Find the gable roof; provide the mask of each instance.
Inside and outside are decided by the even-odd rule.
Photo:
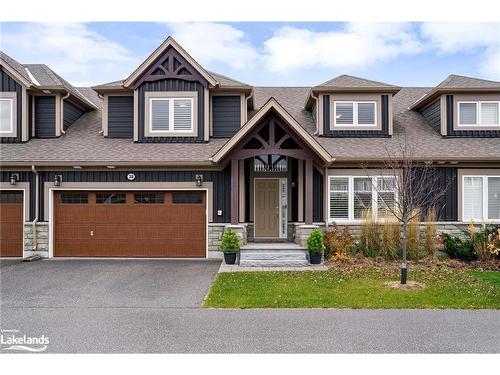
[[[147,59],[142,62],[139,66],[129,77],[124,80],[123,85],[124,87],[128,88],[155,62],[158,57],[170,47],[172,47],[195,68],[198,72],[202,76],[213,86],[217,86],[218,84],[217,80],[196,61],[170,36],[154,51],[149,55]]]
[[[278,102],[274,97],[271,97],[255,114],[249,121],[237,131],[235,135],[226,143],[212,156],[211,160],[216,163],[220,162],[253,128],[268,113],[272,110],[275,110],[294,131],[299,134],[306,144],[312,149],[328,164],[334,160],[328,152],[319,144],[317,140],[302,127]]]
[[[97,109],[98,107],[85,95],[56,73],[45,64],[24,64],[24,65],[28,71],[36,81],[36,85],[41,89],[63,89],[69,93],[82,104],[88,108]]]
[[[475,78],[453,74],[451,74],[428,93],[419,99],[411,105],[410,109],[417,110],[425,106],[443,93],[462,92],[473,92],[477,91],[484,92],[496,92],[500,91],[500,82]]]
[[[26,87],[30,87],[33,83],[25,67],[14,59],[5,53],[0,50],[0,65],[4,66],[8,72],[12,74],[16,78]]]
[[[312,107],[313,99],[313,94],[321,92],[382,92],[397,93],[402,87],[371,80],[344,74],[336,77],[319,85],[312,87],[306,100],[304,107],[308,109]]]

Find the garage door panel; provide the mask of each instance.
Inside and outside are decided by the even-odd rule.
[[[206,221],[205,192],[198,193],[180,192],[176,199],[192,201],[196,203],[180,204],[172,203],[173,192],[96,192],[87,192],[88,200],[86,204],[62,204],[60,199],[55,199],[55,231],[56,241],[55,256],[132,257],[206,257]],[[73,198],[69,197],[65,200],[71,202]],[[80,219],[80,215],[84,218],[84,223]],[[93,236],[88,235],[92,229]]]
[[[0,191],[0,256],[5,257],[22,257],[23,253],[24,229],[24,216],[23,193],[22,191],[8,190]]]

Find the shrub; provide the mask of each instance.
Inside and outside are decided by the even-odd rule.
[[[418,259],[419,241],[419,216],[417,215],[408,223],[407,232],[407,243],[408,259]]]
[[[220,250],[224,252],[232,252],[236,251],[240,249],[240,243],[239,239],[234,231],[230,228],[226,228],[223,233],[222,240],[220,246]]]
[[[424,239],[425,239],[424,244],[425,250],[428,257],[434,257],[436,253],[437,248],[436,235],[437,231],[435,222],[437,219],[437,215],[436,211],[434,207],[433,207],[427,211],[425,228]]]
[[[477,258],[472,241],[469,239],[462,239],[458,237],[455,237],[445,233],[442,233],[441,236],[444,246],[444,250],[451,258],[465,260],[469,261]]]
[[[380,255],[381,251],[381,225],[375,221],[370,210],[364,213],[363,218],[364,219],[361,225],[359,243],[360,249],[363,255],[367,257],[375,257]]]
[[[475,253],[480,261],[488,261],[497,256],[498,252],[497,246],[500,226],[482,224],[482,227],[477,228],[472,221],[467,228],[467,232]]]
[[[324,234],[325,256],[326,259],[329,259],[333,257],[340,258],[344,258],[347,254],[355,242],[350,233],[348,226],[344,226],[343,230],[341,231],[337,224],[333,223],[331,230],[325,230]]]
[[[323,253],[324,248],[323,235],[321,231],[317,228],[316,228],[311,231],[311,232],[307,240],[307,247],[309,252],[312,253]]]
[[[388,217],[383,221],[382,232],[382,256],[386,259],[394,259],[398,257],[400,250],[400,225],[396,219],[392,217]]]

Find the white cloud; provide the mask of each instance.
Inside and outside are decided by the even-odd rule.
[[[495,79],[500,79],[500,23],[424,23],[421,27],[422,36],[429,40],[431,46],[436,49],[439,53],[447,54],[451,54],[463,52],[468,53],[476,53],[478,57],[478,64],[477,68],[480,74]]]
[[[97,68],[109,73],[115,70],[121,71],[124,62],[128,62],[127,67],[133,60],[132,54],[126,48],[94,31],[90,30],[86,24],[78,23],[67,24],[59,23],[31,23],[21,25],[20,27],[8,32],[3,31],[2,40],[2,47],[6,52],[13,51],[13,57],[24,63],[43,63],[48,65],[63,77],[70,76],[82,81],[93,80],[98,73]]]
[[[247,40],[244,32],[230,25],[215,23],[169,23],[168,25],[172,32],[172,36],[197,60],[202,64],[222,63],[236,69],[244,69],[252,66],[259,57],[257,50]]]
[[[422,46],[412,24],[399,23],[348,23],[339,31],[312,31],[305,28],[283,27],[277,30],[271,38],[264,42],[265,57],[267,68],[274,72],[283,72],[318,66],[322,68],[356,68],[365,67],[380,61],[398,57],[403,54],[415,54],[421,52]]]

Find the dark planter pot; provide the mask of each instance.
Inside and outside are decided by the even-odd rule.
[[[235,264],[237,256],[237,252],[224,252],[224,260],[226,264]]]
[[[310,258],[310,263],[313,264],[321,264],[322,254],[320,253],[314,253],[310,252],[309,254]]]

